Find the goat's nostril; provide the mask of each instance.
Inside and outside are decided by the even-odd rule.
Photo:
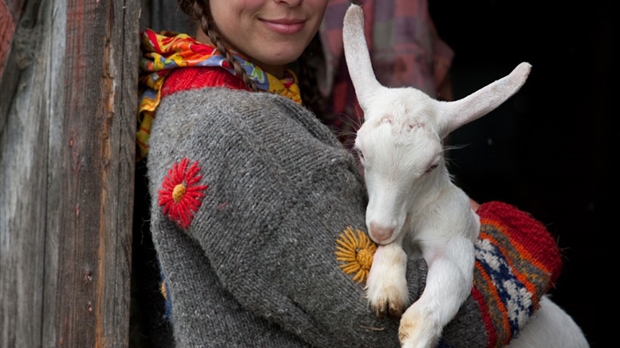
[[[393,227],[384,227],[377,224],[373,222],[371,222],[369,228],[369,234],[374,241],[378,243],[379,243],[386,240],[390,238],[394,232],[395,228]]]

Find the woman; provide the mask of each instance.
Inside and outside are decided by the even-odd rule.
[[[142,155],[147,157],[153,240],[164,277],[175,341],[178,347],[226,346],[231,347],[398,347],[398,318],[378,319],[365,302],[363,287],[375,247],[364,232],[365,188],[354,158],[312,111],[320,115],[316,81],[309,59],[328,0],[180,0],[180,7],[200,25],[196,39],[182,34],[145,31],[142,42],[146,51],[142,66],[144,88],[141,99],[142,126],[137,136]],[[485,203],[477,210],[483,223],[481,234],[492,248],[485,256],[501,266],[501,272],[483,261],[478,261],[473,292],[455,319],[445,328],[441,346],[470,347],[506,344],[534,312],[539,299],[558,277],[562,261],[557,247],[545,228],[530,216],[504,203]],[[409,297],[414,301],[423,290],[426,267],[423,261],[411,260],[408,265]]]

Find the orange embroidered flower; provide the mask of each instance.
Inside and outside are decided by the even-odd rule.
[[[376,244],[362,231],[356,228],[357,237],[351,227],[347,227],[336,241],[337,243],[336,250],[337,261],[345,262],[339,266],[346,274],[355,274],[353,280],[359,283],[363,282],[367,277],[372,264],[374,254],[376,250]]]
[[[195,213],[201,205],[201,199],[205,196],[204,191],[209,187],[205,185],[196,185],[203,177],[199,174],[200,168],[197,161],[189,167],[190,160],[184,157],[179,163],[175,163],[172,169],[169,170],[162,184],[162,188],[159,192],[158,206],[163,206],[163,214],[167,216],[181,227],[187,229],[190,225]]]

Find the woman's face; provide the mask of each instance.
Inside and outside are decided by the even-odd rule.
[[[280,78],[287,63],[293,62],[300,56],[318,30],[322,20],[328,0],[210,0],[211,13],[220,33],[229,45],[241,53],[247,56],[260,67],[274,75]]]

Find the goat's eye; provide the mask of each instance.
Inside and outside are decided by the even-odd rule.
[[[432,165],[426,170],[426,173],[428,173],[432,171],[433,170],[438,167],[438,163],[436,163]]]

